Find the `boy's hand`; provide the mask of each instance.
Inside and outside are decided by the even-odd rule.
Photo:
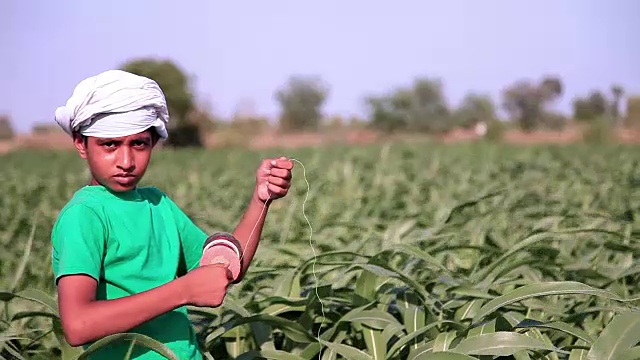
[[[269,200],[277,199],[286,196],[290,187],[292,174],[293,162],[285,157],[264,159],[261,164],[256,173],[256,186],[255,195],[258,201],[265,203]]]
[[[230,271],[226,267],[219,265],[204,265],[192,270],[183,277],[185,284],[185,293],[187,297],[186,301],[188,305],[200,307],[217,307],[221,305],[225,297],[227,288],[232,278]]]

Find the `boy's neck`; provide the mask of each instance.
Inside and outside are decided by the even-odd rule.
[[[90,182],[86,187],[101,190],[111,195],[124,200],[140,200],[139,187],[137,186],[132,189],[124,191],[115,191],[99,183]]]

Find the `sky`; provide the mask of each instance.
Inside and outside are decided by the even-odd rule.
[[[28,132],[34,123],[53,123],[55,108],[64,104],[79,81],[138,57],[170,58],[193,77],[193,87],[199,100],[210,105],[213,113],[227,118],[240,108],[271,116],[279,112],[273,94],[293,74],[320,76],[331,88],[324,110],[327,114],[366,115],[363,96],[384,93],[400,86],[407,86],[418,76],[442,78],[449,102],[454,107],[468,91],[485,92],[499,102],[501,89],[519,79],[539,80],[545,73],[562,76],[566,92],[556,108],[569,113],[572,98],[594,89],[608,91],[612,83],[620,84],[630,93],[640,93],[640,25],[637,21],[640,5],[638,0],[440,0],[376,0],[270,1],[140,0],[133,1],[39,0],[0,0],[0,114],[9,115],[16,132]]]

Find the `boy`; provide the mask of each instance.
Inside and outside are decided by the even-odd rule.
[[[52,265],[57,287],[60,316],[67,341],[73,346],[87,345],[110,334],[132,332],[145,334],[167,345],[181,359],[202,359],[193,330],[187,316],[186,305],[216,307],[222,303],[230,280],[227,270],[216,265],[198,266],[207,234],[197,227],[169,197],[155,187],[137,187],[138,183],[145,173],[154,146],[159,140],[167,138],[166,124],[169,118],[164,96],[157,83],[149,79],[122,71],[112,70],[84,80],[78,84],[66,105],[57,109],[55,120],[72,138],[79,155],[86,160],[92,177],[90,183],[78,190],[60,212],[52,231]],[[242,279],[254,256],[270,202],[286,195],[289,190],[293,163],[285,158],[263,160],[257,171],[254,192],[244,215],[232,234],[240,241],[243,258],[238,282]],[[123,358],[129,347],[128,342],[108,346],[91,358],[116,360]],[[160,355],[138,345],[134,350],[133,359],[161,359]]]

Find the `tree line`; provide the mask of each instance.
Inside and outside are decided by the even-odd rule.
[[[364,97],[368,119],[351,119],[364,126],[388,134],[405,132],[434,134],[447,132],[456,128],[470,128],[478,124],[508,123],[525,131],[544,129],[560,130],[570,122],[598,123],[616,127],[640,125],[640,96],[625,96],[625,92],[621,85],[613,84],[606,90],[596,89],[572,99],[573,111],[571,117],[552,111],[551,106],[564,95],[564,85],[561,78],[555,75],[545,75],[536,81],[518,80],[506,86],[502,92],[500,102],[496,104],[489,95],[476,92],[469,92],[458,107],[453,107],[448,104],[442,80],[438,78],[418,77],[410,85],[395,88],[383,94],[370,94]],[[220,125],[213,115],[196,103],[196,97],[186,73],[172,61],[147,58],[138,58],[125,63],[119,68],[155,80],[164,91],[172,120],[169,131],[172,145],[197,145],[200,141],[200,134],[211,130]],[[333,124],[327,124],[324,106],[330,94],[329,86],[319,77],[294,75],[290,77],[282,87],[275,90],[274,97],[281,109],[276,123],[280,131],[288,132],[305,131],[317,131],[328,125],[346,125],[342,119],[333,119]],[[259,126],[268,123],[265,118],[249,119],[240,117],[226,123],[255,130]],[[507,119],[499,119],[497,115],[499,109],[503,109],[507,115]],[[622,113],[623,100],[626,100],[626,115]],[[0,130],[6,126],[0,123]]]

